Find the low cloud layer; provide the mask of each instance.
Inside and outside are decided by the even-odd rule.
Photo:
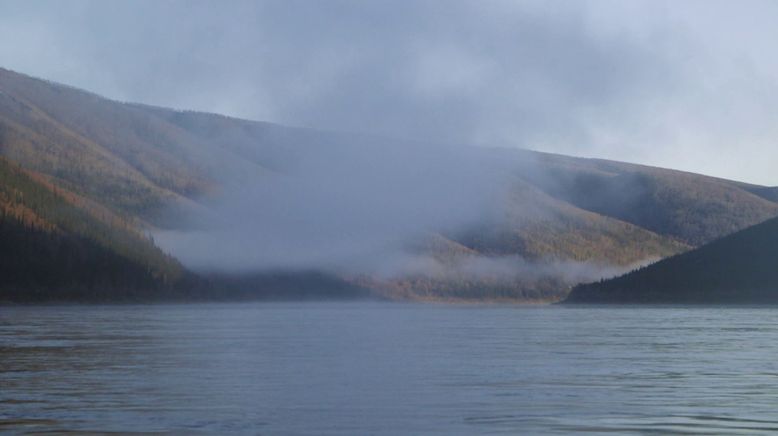
[[[393,141],[391,147],[377,139],[357,137],[324,147],[313,144],[299,148],[292,142],[286,145],[294,150],[279,171],[224,179],[223,195],[208,204],[208,213],[193,214],[188,225],[195,230],[158,232],[155,236],[156,242],[194,269],[224,271],[327,270],[343,273],[365,273],[389,276],[408,273],[419,267],[419,259],[410,246],[439,232],[456,232],[493,219],[500,211],[511,184],[509,174],[494,167],[475,148]]]
[[[778,136],[778,58],[770,46],[778,37],[774,21],[778,5],[769,1],[734,2],[712,1],[623,1],[609,0],[570,2],[526,1],[274,1],[49,1],[27,2],[0,0],[0,59],[7,68],[89,89],[118,99],[215,112],[294,125],[380,134],[431,141],[515,146],[649,163],[767,184],[778,184],[773,171],[778,158],[775,140]]]
[[[623,267],[600,262],[587,262],[567,260],[557,260],[529,261],[517,255],[510,256],[467,256],[447,265],[442,264],[433,260],[420,273],[444,278],[463,278],[494,283],[500,283],[531,282],[550,278],[569,284],[586,283],[614,277],[654,263],[660,259],[654,258],[648,258]]]

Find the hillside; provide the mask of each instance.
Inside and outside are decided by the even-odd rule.
[[[725,237],[692,251],[672,257],[620,277],[602,282],[576,286],[565,302],[572,303],[778,303],[778,219],[773,219]]]
[[[24,301],[121,300],[165,298],[185,276],[185,272],[178,262],[161,252],[152,242],[109,212],[90,205],[73,194],[47,184],[34,174],[0,158],[0,301]]]
[[[411,273],[398,277],[366,277],[356,273],[340,274],[337,280],[371,288],[375,294],[386,298],[463,299],[497,298],[547,300],[561,299],[574,284],[625,271],[641,263],[679,253],[778,215],[776,189],[670,170],[602,160],[577,158],[517,149],[470,148],[468,160],[486,174],[500,174],[509,186],[497,212],[485,214],[485,219],[466,229],[434,229],[408,243],[416,254],[432,259],[439,265],[434,272]],[[214,114],[181,111],[112,101],[91,93],[0,69],[0,155],[24,169],[39,185],[66,193],[93,217],[122,217],[105,232],[104,242],[123,237],[120,230],[139,235],[163,231],[185,232],[202,228],[203,217],[217,213],[213,206],[236,186],[260,183],[269,188],[293,176],[301,163],[325,165],[352,156],[355,149],[362,153],[401,146],[408,150],[427,145],[386,138],[286,127],[268,123],[237,119]],[[239,280],[227,280],[249,288],[247,276],[260,288],[275,281],[275,272],[245,271]],[[464,266],[486,262],[500,263],[499,273],[487,267],[487,274],[463,274]],[[284,271],[283,277],[293,277],[294,271]],[[322,161],[309,157],[327,155]]]
[[[45,177],[0,158],[0,303],[65,302],[116,302],[249,299],[358,298],[366,296],[365,289],[337,278],[318,273],[302,272],[298,274],[242,275],[196,275],[184,268],[178,261],[162,252],[149,237],[141,233],[128,221],[105,208],[48,182]]]
[[[575,216],[574,209],[591,212],[632,224],[692,246],[698,245],[762,221],[778,214],[777,188],[757,186],[685,172],[605,160],[580,158],[516,149],[482,148],[480,154],[484,161],[496,171],[508,172],[516,177],[519,194],[530,186],[561,202],[575,207],[567,209]],[[308,148],[335,148],[369,141],[391,146],[392,140],[284,127],[208,114],[139,106],[151,112],[202,140],[263,167],[280,172]]]

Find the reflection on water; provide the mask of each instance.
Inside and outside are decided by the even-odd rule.
[[[90,431],[333,434],[448,434],[594,431],[719,433],[778,431],[778,312],[774,309],[738,308],[658,308],[510,307],[359,303],[301,303],[70,307],[0,307],[0,431]]]

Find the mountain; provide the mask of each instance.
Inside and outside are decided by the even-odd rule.
[[[153,239],[139,231],[126,219],[95,203],[49,182],[46,177],[21,167],[0,157],[0,302],[115,302],[248,299],[261,297],[266,299],[337,298],[358,298],[366,296],[366,290],[347,282],[313,272],[302,272],[294,275],[274,274],[255,277],[243,275],[225,277],[216,275],[196,276],[154,245]]]
[[[778,303],[778,219],[773,219],[704,245],[699,248],[667,259],[617,278],[575,287],[565,302],[572,303],[722,303]]]
[[[159,250],[150,240],[117,215],[74,194],[52,185],[43,177],[0,158],[0,301],[19,301],[126,300],[156,298],[172,298],[177,284],[185,278],[186,273],[179,263]]]
[[[676,171],[612,161],[578,158],[518,149],[472,147],[467,151],[485,173],[501,174],[509,187],[498,212],[465,229],[433,229],[410,243],[411,250],[438,263],[436,271],[417,271],[396,277],[300,270],[301,283],[338,283],[356,290],[365,288],[386,299],[509,299],[551,301],[564,297],[573,285],[632,269],[636,265],[680,253],[778,215],[778,189]],[[185,218],[208,213],[225,191],[225,172],[235,181],[280,180],[290,177],[300,160],[312,154],[326,152],[346,156],[354,149],[386,149],[400,144],[409,149],[417,145],[403,140],[289,127],[198,112],[181,111],[109,100],[91,93],[0,69],[0,155],[46,186],[78,199],[82,209],[121,218],[122,225],[104,231],[110,241],[121,228],[140,236],[161,231],[185,231],[198,226]],[[282,277],[296,284],[294,270],[274,273],[244,272],[238,278],[222,272],[211,275],[214,281],[245,289],[265,289]]]

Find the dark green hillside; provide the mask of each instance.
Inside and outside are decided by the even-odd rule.
[[[565,302],[574,303],[778,303],[778,219],[773,219],[713,242],[698,249],[670,258],[620,277],[602,282],[577,286]]]
[[[176,261],[163,253],[144,237],[135,231],[117,224],[112,224],[73,204],[65,192],[53,190],[16,165],[0,158],[0,301],[71,300],[75,299],[98,300],[145,298],[160,298],[159,293],[169,292],[176,283],[184,277],[185,271]]]

